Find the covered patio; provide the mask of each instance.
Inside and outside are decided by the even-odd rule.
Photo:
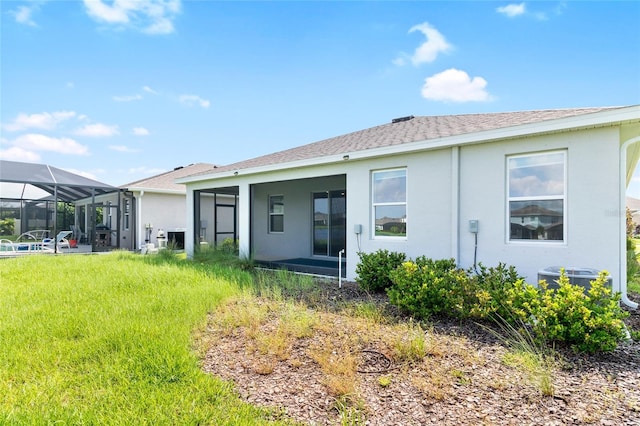
[[[96,239],[99,232],[99,208],[102,206],[94,201],[96,196],[120,191],[120,189],[49,165],[0,160],[0,233],[0,237],[14,239],[26,233],[32,234],[35,230],[46,234],[42,239],[56,237],[60,231],[71,231],[75,240],[83,245],[82,251],[95,251]],[[85,213],[86,218],[81,218],[75,208],[75,202],[82,199],[92,199],[90,207]],[[58,244],[53,244],[52,248],[55,253],[61,250]],[[121,210],[117,205],[118,216]]]

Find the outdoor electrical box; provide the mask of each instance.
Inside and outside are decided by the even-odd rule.
[[[354,233],[357,234],[361,234],[362,232],[362,225],[360,224],[355,224],[354,227]]]
[[[474,233],[478,233],[479,229],[479,221],[477,220],[469,220],[469,232]]]

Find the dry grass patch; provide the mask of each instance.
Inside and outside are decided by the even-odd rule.
[[[508,335],[503,344],[476,324],[436,323],[432,325],[416,322],[402,316],[388,306],[382,298],[354,293],[353,289],[346,289],[344,294],[321,285],[311,290],[312,300],[299,293],[296,287],[305,287],[302,283],[282,292],[265,284],[256,298],[236,302],[231,306],[221,308],[220,313],[244,311],[235,330],[225,329],[230,320],[218,319],[218,312],[211,314],[209,327],[216,335],[208,341],[216,343],[207,354],[204,364],[207,371],[233,381],[242,396],[250,403],[274,408],[303,423],[320,424],[436,424],[512,424],[517,418],[525,423],[553,423],[559,420],[585,420],[618,418],[624,410],[635,413],[638,399],[631,394],[616,394],[619,382],[593,385],[594,374],[582,372],[589,380],[584,383],[574,380],[579,377],[555,364],[550,351],[540,358],[531,345],[523,351],[518,336]],[[557,396],[553,389],[553,383],[564,383]],[[583,388],[597,390],[597,394],[585,395]],[[317,304],[316,296],[325,298],[324,304]],[[619,376],[617,380],[635,380]],[[251,303],[261,308],[250,308]]]

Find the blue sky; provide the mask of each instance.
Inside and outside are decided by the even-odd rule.
[[[83,174],[116,186],[195,162],[226,164],[389,122],[393,117],[640,104],[640,2],[398,2],[282,2],[146,0],[84,1],[1,1],[0,90],[0,155],[3,159],[44,163]],[[640,199],[640,174],[628,193]]]

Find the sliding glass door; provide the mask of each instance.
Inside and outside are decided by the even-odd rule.
[[[346,248],[346,190],[336,190],[313,193],[313,255],[322,256],[338,257],[339,251]]]

